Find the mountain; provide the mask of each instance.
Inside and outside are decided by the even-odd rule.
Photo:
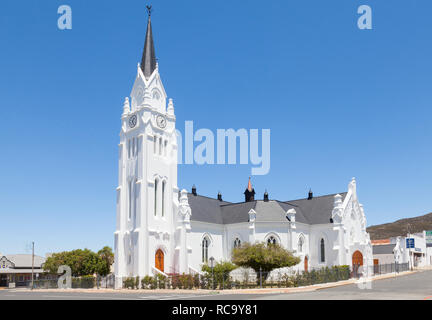
[[[395,222],[378,225],[368,227],[366,232],[369,232],[371,240],[387,239],[388,238],[398,236],[405,236],[408,232],[408,225],[409,227],[410,233],[416,233],[421,232],[425,230],[432,230],[432,213],[430,213],[425,215],[416,217],[403,219],[395,221]]]

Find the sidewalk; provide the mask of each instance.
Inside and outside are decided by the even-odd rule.
[[[354,284],[358,283],[359,279],[350,279],[341,281],[300,287],[280,288],[265,288],[243,289],[212,290],[200,289],[139,289],[135,290],[125,289],[120,289],[116,290],[103,288],[97,289],[35,289],[34,291],[53,292],[71,292],[94,293],[120,293],[124,294],[131,293],[129,294],[144,293],[162,293],[201,294],[205,295],[214,294],[263,294],[286,293],[308,292],[325,289],[342,286]],[[396,274],[392,273],[373,276],[365,281],[375,281],[409,275],[414,273],[432,269],[432,267],[417,268],[413,271],[407,271]],[[32,291],[32,290],[25,288],[21,288],[17,289],[9,289],[12,291]]]

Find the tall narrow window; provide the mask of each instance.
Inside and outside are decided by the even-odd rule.
[[[299,237],[298,246],[298,252],[301,252],[299,253],[303,252],[303,245],[304,243],[303,236],[301,236]]]
[[[157,142],[157,138],[155,134],[154,139],[154,154],[156,154]]]
[[[241,246],[241,240],[237,237],[234,241],[234,248],[237,248]]]
[[[131,155],[131,151],[130,138],[127,142],[128,154],[128,159],[130,159]]]
[[[165,189],[166,183],[167,182],[163,181],[162,186],[162,205],[161,203],[162,207],[161,206],[162,210],[162,214],[161,212],[162,217],[164,216],[165,206]]]
[[[159,180],[155,179],[154,196],[154,214],[156,217],[157,213],[157,197],[158,181]]]
[[[210,242],[207,236],[202,240],[202,261],[203,263],[207,263],[208,261],[208,250]]]
[[[159,155],[162,155],[162,138],[159,138]]]
[[[320,262],[325,262],[325,244],[324,239],[321,239],[320,244]]]
[[[166,140],[165,139],[164,148],[164,156],[167,156],[167,145],[168,141]]]
[[[132,207],[132,181],[133,180],[129,181],[129,195],[128,212],[129,214],[128,215],[129,219],[131,219]]]

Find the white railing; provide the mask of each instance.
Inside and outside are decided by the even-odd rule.
[[[197,275],[202,275],[202,272],[201,272],[197,270],[192,267],[189,266],[189,273],[192,275],[199,274]]]
[[[152,270],[154,275],[159,274],[164,275],[162,276],[167,277],[169,276],[165,273],[154,267],[152,267]]]

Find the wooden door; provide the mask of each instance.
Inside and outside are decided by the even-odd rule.
[[[361,266],[363,265],[363,256],[361,252],[357,250],[357,251],[354,252],[352,258],[352,265]]]
[[[159,270],[163,272],[164,272],[164,254],[162,250],[160,249],[156,251],[155,258],[155,267]]]
[[[304,261],[304,271],[307,272],[308,272],[308,258],[309,257],[305,256]]]

